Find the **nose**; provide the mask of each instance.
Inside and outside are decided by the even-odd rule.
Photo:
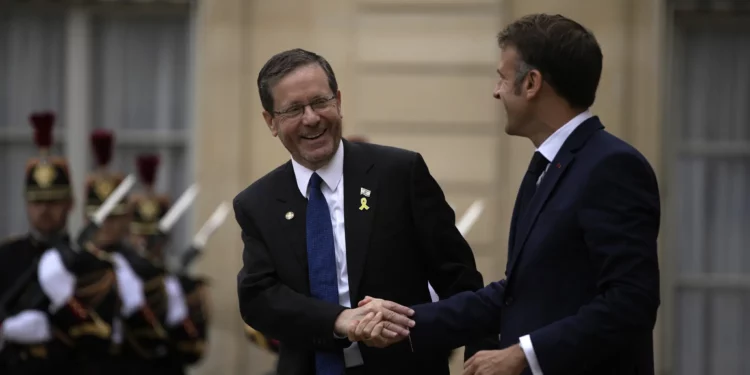
[[[495,99],[500,99],[500,87],[499,83],[495,85],[493,92],[493,94],[492,94]]]
[[[305,106],[304,111],[302,118],[303,124],[306,125],[313,125],[317,124],[320,120],[320,116],[308,105],[309,106]]]

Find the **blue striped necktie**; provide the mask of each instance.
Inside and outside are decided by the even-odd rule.
[[[306,235],[309,279],[311,295],[315,298],[338,305],[338,293],[337,274],[332,223],[328,205],[321,191],[321,177],[315,172],[311,177],[309,183],[309,196],[307,205],[306,224]],[[316,375],[344,375],[343,351],[336,352],[315,352]]]

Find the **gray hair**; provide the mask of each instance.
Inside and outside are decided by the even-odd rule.
[[[531,70],[533,70],[536,68],[519,58],[518,64],[518,68],[516,74],[514,84],[514,94],[519,95],[521,91],[521,83]]]

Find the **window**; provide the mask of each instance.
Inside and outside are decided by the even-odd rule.
[[[737,375],[750,373],[750,362],[746,357],[750,350],[750,232],[750,105],[750,43],[749,19],[740,20],[702,14],[698,17],[677,13],[676,22],[672,80],[673,95],[672,128],[667,137],[674,147],[669,166],[672,195],[668,215],[674,228],[669,240],[672,245],[674,277],[674,319],[666,319],[667,324],[673,325],[674,375],[726,374]]]
[[[191,55],[192,20],[188,4],[127,4],[107,3],[87,7],[37,6],[16,7],[0,16],[0,91],[0,145],[0,171],[7,180],[0,188],[2,203],[9,208],[0,219],[0,236],[28,231],[26,220],[11,219],[25,216],[22,194],[22,178],[26,159],[36,153],[27,117],[31,111],[49,109],[58,113],[56,140],[59,145],[55,151],[68,157],[76,187],[77,209],[70,217],[70,231],[76,234],[82,223],[82,194],[85,175],[94,167],[88,137],[91,129],[106,128],[115,130],[115,149],[111,169],[135,174],[135,156],[142,152],[157,153],[162,157],[156,183],[158,192],[169,194],[174,202],[193,180],[192,119],[190,108],[192,59]],[[179,251],[188,245],[192,216],[189,211],[173,231],[173,249]]]

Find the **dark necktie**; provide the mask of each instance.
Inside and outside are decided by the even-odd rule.
[[[549,162],[540,152],[536,151],[533,156],[530,163],[521,185],[521,202],[520,211],[518,215],[519,220],[525,214],[532,199],[536,191],[538,179],[547,166]]]
[[[339,304],[338,295],[337,272],[335,255],[333,230],[328,205],[321,191],[321,177],[315,172],[311,177],[309,183],[309,196],[307,205],[306,224],[306,232],[308,267],[310,290],[312,297],[331,303]],[[344,375],[344,369],[343,352],[338,353],[330,352],[315,352],[316,375]]]

